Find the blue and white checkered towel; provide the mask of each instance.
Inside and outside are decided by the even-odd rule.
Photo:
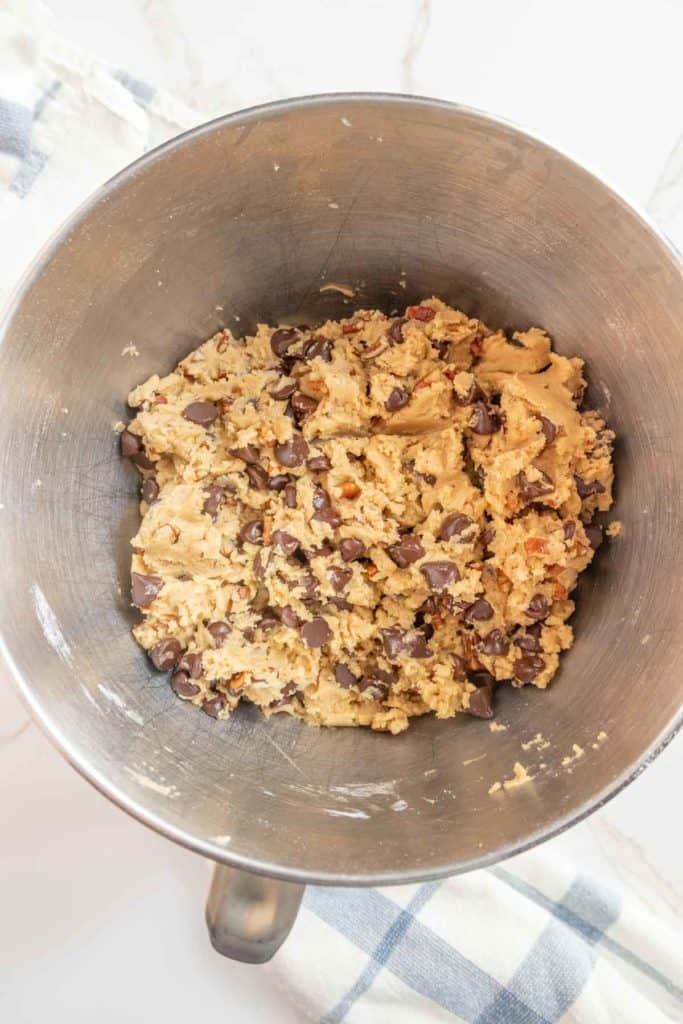
[[[682,934],[667,901],[633,876],[617,876],[609,861],[622,855],[617,843],[605,856],[599,851],[611,842],[609,827],[596,820],[503,865],[439,883],[384,889],[309,888],[299,918],[287,943],[268,967],[261,969],[264,983],[279,984],[298,1018],[323,1022],[414,1024],[418,1022],[466,1022],[470,1024],[655,1024],[683,1020]],[[118,69],[106,68],[52,33],[47,13],[36,3],[9,0],[0,17],[0,302],[42,242],[89,192],[150,147],[204,119],[204,115]],[[575,863],[591,864],[591,872],[576,873]]]

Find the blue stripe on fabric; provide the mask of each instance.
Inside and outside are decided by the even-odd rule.
[[[402,940],[387,952],[383,966],[413,990],[467,1021],[475,1022],[504,990],[498,981],[456,950],[424,924],[414,917],[402,932]],[[325,888],[312,888],[307,891],[306,907],[372,958],[378,943],[378,936],[388,931],[401,912],[395,904],[376,890],[336,890]],[[536,1012],[513,993],[508,993],[505,1010],[510,1016],[498,1018],[497,1024],[555,1024],[552,1020]]]
[[[591,916],[593,909],[591,905],[578,907],[579,913],[561,904],[555,904],[541,892],[525,881],[500,868],[496,868],[491,871],[497,878],[515,890],[562,920],[570,927],[587,937],[593,934],[595,927],[587,918]],[[649,963],[645,961],[632,951],[607,935],[601,934],[599,940],[601,946],[660,986],[669,994],[683,1004],[683,989]]]
[[[596,959],[595,944],[600,941],[604,932],[619,916],[620,904],[617,898],[607,890],[597,889],[588,879],[579,877],[573,883],[555,910],[550,908],[553,916],[507,985],[486,1010],[476,1020],[475,1024],[521,1024],[511,999],[530,1006],[540,1015],[552,1022],[558,1022],[581,993],[592,971]],[[568,926],[562,918],[566,914],[577,916],[575,907],[590,908],[593,919],[580,933]]]
[[[393,923],[383,936],[373,952],[372,957],[354,984],[331,1011],[321,1019],[320,1024],[340,1024],[356,1001],[366,992],[387,960],[389,954],[402,939],[414,917],[424,906],[441,883],[434,882],[423,885],[409,902],[405,909],[401,909]]]

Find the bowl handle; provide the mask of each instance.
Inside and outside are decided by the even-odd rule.
[[[305,886],[254,874],[219,864],[215,866],[206,906],[206,921],[212,946],[222,955],[246,963],[259,964],[269,961],[289,934],[297,915]]]

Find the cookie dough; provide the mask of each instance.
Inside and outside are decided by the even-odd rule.
[[[585,385],[582,360],[559,356],[543,330],[495,331],[433,297],[393,318],[369,309],[319,327],[261,325],[254,336],[238,341],[225,329],[186,357],[168,377],[153,376],[129,395],[137,414],[121,435],[121,450],[142,472],[141,526],[132,542],[132,601],[144,616],[133,633],[159,671],[168,671],[176,695],[223,719],[244,699],[266,714],[285,713],[319,726],[366,726],[398,734],[416,714],[493,716],[496,683],[547,687],[571,641],[572,590],[602,537],[593,515],[611,507],[613,434],[595,411],[580,411]]]

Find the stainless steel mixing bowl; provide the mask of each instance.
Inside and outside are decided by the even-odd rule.
[[[674,735],[683,695],[681,484],[683,477],[683,280],[674,253],[651,226],[608,188],[570,160],[506,123],[446,103],[393,96],[349,95],[296,100],[231,115],[189,133],[142,158],[101,190],[70,221],[32,267],[2,326],[0,352],[0,484],[2,547],[0,630],[8,663],[36,718],[74,766],[117,804],[163,834],[220,863],[253,872],[245,878],[226,869],[216,880],[208,909],[215,943],[235,955],[263,960],[287,931],[301,894],[299,884],[283,887],[274,880],[362,885],[405,882],[470,870],[515,853],[567,827],[619,790]],[[125,418],[127,390],[154,372],[167,372],[182,355],[224,325],[247,332],[259,321],[335,318],[355,306],[396,308],[434,293],[496,325],[545,325],[560,351],[586,357],[591,381],[588,403],[602,409],[618,434],[616,516],[624,522],[623,536],[601,550],[579,593],[575,643],[550,691],[502,689],[498,716],[508,731],[491,733],[485,721],[420,719],[397,738],[361,730],[314,730],[281,715],[267,722],[247,706],[221,723],[178,701],[132,640],[128,588],[129,542],[137,523],[137,475],[119,459],[113,422]],[[488,795],[491,782],[511,777],[514,762],[523,761],[535,779],[521,788]],[[522,752],[521,744],[541,732],[551,746]],[[331,282],[355,287],[354,300],[322,287]],[[561,764],[575,743],[586,751],[570,768]],[[140,356],[121,354],[133,342]]]

